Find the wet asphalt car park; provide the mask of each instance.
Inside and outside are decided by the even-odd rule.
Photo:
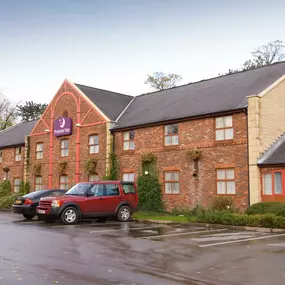
[[[285,233],[266,233],[251,231],[235,231],[224,228],[207,228],[202,226],[145,224],[132,222],[126,223],[110,222],[104,223],[84,222],[71,226],[66,226],[59,223],[48,224],[35,220],[27,221],[9,212],[0,212],[0,285],[29,284],[37,285],[60,284],[134,285],[207,284],[238,284],[267,285],[284,284],[285,272]]]

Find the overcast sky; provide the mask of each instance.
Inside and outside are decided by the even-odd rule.
[[[0,90],[13,101],[23,101],[30,100],[49,103],[64,79],[68,78],[74,82],[132,95],[136,95],[151,91],[144,83],[147,74],[157,71],[180,74],[183,78],[183,84],[215,76],[232,68],[237,68],[249,57],[252,50],[260,45],[276,39],[285,40],[285,0],[241,0],[237,1],[223,0],[52,0],[0,0]]]

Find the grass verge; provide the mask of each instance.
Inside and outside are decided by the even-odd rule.
[[[140,220],[159,220],[177,222],[189,222],[189,221],[188,217],[184,216],[169,215],[156,213],[150,213],[138,212],[133,215],[133,218]]]

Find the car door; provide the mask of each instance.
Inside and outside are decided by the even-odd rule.
[[[107,183],[109,184],[105,184],[105,191],[103,199],[104,211],[104,212],[111,213],[115,213],[116,210],[118,205],[120,204],[122,197],[120,193],[120,191],[119,184],[113,183]]]
[[[104,185],[99,183],[96,183],[89,189],[88,194],[84,202],[83,212],[85,212],[82,214],[92,215],[98,213],[104,212]]]

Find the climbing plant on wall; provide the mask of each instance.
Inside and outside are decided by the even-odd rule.
[[[138,182],[139,206],[140,210],[152,212],[159,212],[163,211],[163,205],[161,187],[159,180],[158,173],[156,168],[156,164],[157,160],[155,155],[151,153],[144,153],[141,158],[141,163],[142,173],[139,175]]]

